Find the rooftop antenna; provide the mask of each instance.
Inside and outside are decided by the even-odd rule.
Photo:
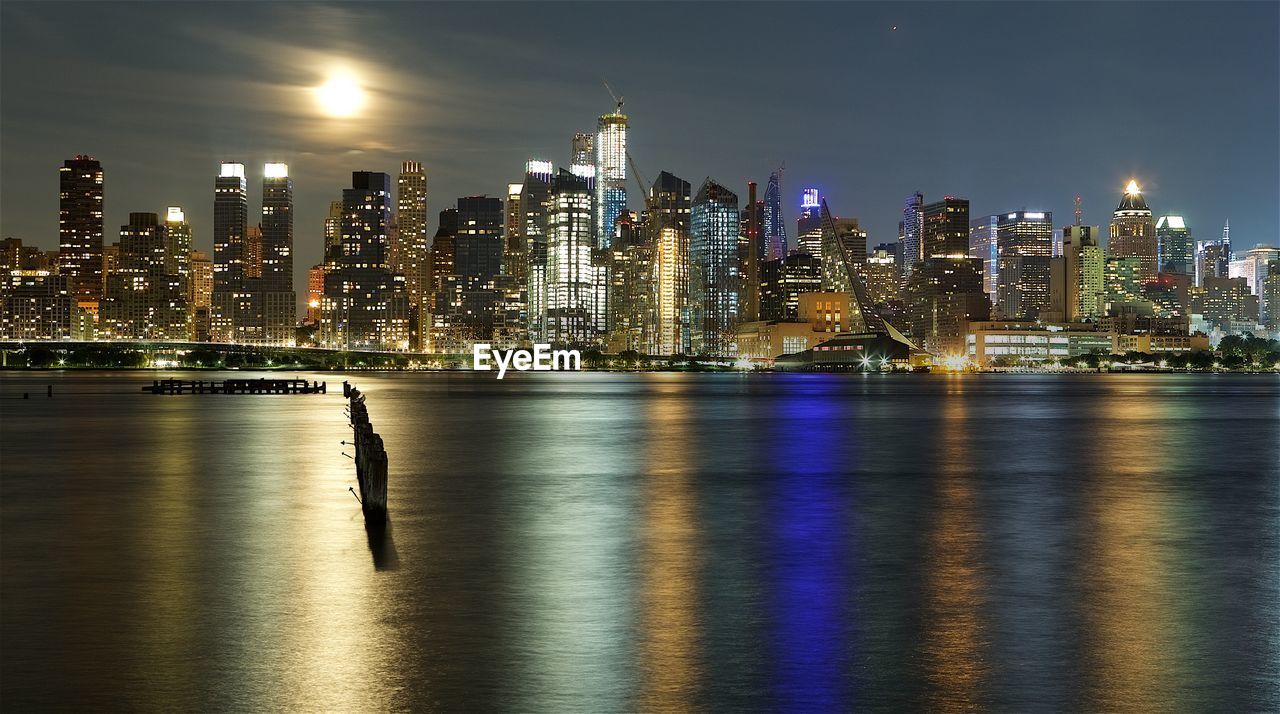
[[[602,82],[616,104],[616,113],[621,114],[623,108],[625,97],[618,96],[611,88],[607,81],[602,80]]]
[[[1082,222],[1082,199],[1081,195],[1077,194],[1074,200],[1074,225],[1080,226]]]

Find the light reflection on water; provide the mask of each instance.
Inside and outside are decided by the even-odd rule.
[[[382,541],[366,533],[355,499],[340,396],[158,397],[136,391],[149,374],[5,373],[0,390],[0,629],[3,700],[8,708],[603,711],[765,708],[791,710],[1280,710],[1280,472],[1280,383],[1268,376],[905,377],[808,375],[512,375],[502,382],[470,375],[357,374],[391,457],[391,529]],[[55,399],[12,399],[52,381]]]

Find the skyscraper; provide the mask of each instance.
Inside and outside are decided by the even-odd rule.
[[[1137,258],[1139,262],[1139,281],[1144,282],[1155,278],[1158,271],[1158,241],[1151,211],[1148,207],[1136,182],[1131,179],[1114,213],[1110,228],[1109,255],[1114,258]]]
[[[691,339],[688,308],[689,274],[689,220],[691,208],[691,187],[689,183],[663,170],[656,178],[650,194],[654,213],[647,218],[653,222],[655,238],[653,267],[655,296],[655,328],[652,332],[654,341],[649,353],[664,355],[689,353]]]
[[[921,236],[922,222],[923,195],[917,192],[908,197],[904,206],[901,227],[899,258],[904,283],[909,279],[916,263],[924,259],[925,255]]]
[[[453,277],[436,296],[435,327],[449,330],[453,338],[463,342],[489,340],[492,335],[500,295],[496,281],[502,270],[504,215],[501,198],[485,196],[457,198],[456,228],[452,272]]]
[[[592,196],[596,188],[594,179],[562,170],[553,179],[550,192],[551,213],[548,226],[546,279],[547,285],[546,323],[549,340],[556,343],[581,344],[595,339],[596,323],[597,278],[592,253]]]
[[[797,219],[797,250],[814,255],[821,255],[821,224],[818,188],[805,188],[802,193],[801,211]]]
[[[69,288],[75,301],[85,303],[97,303],[102,298],[104,290],[103,253],[103,232],[104,188],[103,171],[99,162],[91,156],[78,155],[65,161],[59,172],[60,195],[59,214],[59,270],[68,277]]]
[[[295,342],[296,314],[296,296],[293,286],[293,185],[288,173],[288,166],[283,163],[269,163],[264,166],[261,231],[262,249],[261,276],[257,286],[262,314],[262,341],[267,345],[292,346]]]
[[[788,242],[785,222],[782,209],[781,184],[781,169],[770,174],[764,198],[763,231],[763,238],[767,247],[767,259],[772,260],[784,257],[788,251]]]
[[[344,348],[407,349],[409,341],[408,316],[408,299],[403,277],[394,273],[388,262],[387,232],[389,227],[392,201],[390,175],[378,172],[357,171],[352,173],[352,187],[343,190],[341,232],[342,250],[336,261],[336,269],[325,275],[322,333],[327,344]]]
[[[165,270],[167,274],[177,275],[179,283],[179,288],[185,299],[189,310],[193,308],[192,268],[193,240],[192,228],[186,220],[185,213],[181,207],[168,207],[164,227]]]
[[[430,292],[430,271],[429,264],[430,236],[428,227],[427,184],[422,162],[407,160],[402,162],[397,182],[396,208],[395,215],[399,245],[399,264],[393,268],[403,274],[411,312],[415,318],[420,318],[424,296]]]
[[[1034,320],[1051,307],[1051,275],[1050,262],[1054,249],[1052,214],[1048,212],[1019,210],[998,215],[996,222],[997,262],[997,306],[1005,319]]]
[[[622,106],[620,101],[615,111],[599,116],[595,140],[596,162],[596,228],[598,235],[595,245],[601,248],[608,248],[615,232],[614,227],[617,218],[626,207],[626,186],[628,117],[621,111]]]
[[[1074,225],[1064,227],[1062,240],[1066,291],[1064,308],[1066,320],[1072,322],[1096,319],[1103,314],[1106,298],[1106,291],[1104,278],[1105,258],[1099,239],[1102,230],[1096,226]]]
[[[1156,234],[1158,246],[1158,265],[1161,272],[1190,275],[1195,271],[1193,250],[1194,242],[1182,216],[1161,216],[1156,223]]]
[[[245,286],[245,242],[248,230],[248,198],[244,167],[242,163],[222,162],[215,185],[213,235],[214,251],[214,283],[211,308],[211,339],[216,342],[230,342],[243,341],[242,329],[253,306]]]
[[[799,296],[804,293],[822,292],[822,255],[796,252],[775,260],[764,261],[761,265],[760,298],[761,305],[759,319],[769,321],[794,320],[798,318]]]
[[[989,215],[971,221],[969,239],[969,256],[973,258],[979,258],[983,260],[983,271],[985,288],[993,305],[997,302],[998,270],[998,249],[997,230],[999,215]]]
[[[708,177],[693,199],[691,209],[690,274],[691,349],[698,354],[724,356],[731,355],[741,308],[741,281],[737,248],[739,227],[738,196]]]
[[[757,199],[757,183],[751,180],[748,184],[748,200],[740,218],[740,231],[739,248],[742,264],[742,272],[744,284],[742,318],[745,323],[760,319],[761,307],[761,266],[767,255],[767,247],[762,239],[763,209],[763,202]]]
[[[531,160],[526,163],[524,180],[520,196],[525,247],[526,275],[525,279],[529,338],[535,342],[547,342],[547,237],[549,232],[550,194],[554,168],[552,162],[540,160]]]
[[[920,221],[919,234],[920,251],[923,256],[912,270],[907,293],[909,301],[908,312],[913,339],[931,353],[940,356],[964,354],[964,330],[967,322],[987,319],[990,305],[983,281],[983,259],[968,257],[969,231],[968,200],[947,197],[940,201],[919,208]],[[909,199],[904,220],[904,246],[910,247],[911,213],[914,202]]]

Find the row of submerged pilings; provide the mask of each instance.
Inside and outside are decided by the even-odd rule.
[[[370,526],[384,526],[387,518],[387,486],[388,460],[382,438],[374,431],[369,416],[364,394],[344,380],[343,393],[348,402],[350,423],[353,430],[354,459],[360,492],[360,500],[366,524]]]

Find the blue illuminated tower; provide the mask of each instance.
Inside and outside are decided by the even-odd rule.
[[[785,257],[787,250],[787,234],[782,209],[781,186],[781,168],[770,175],[764,199],[764,221],[763,226],[764,240],[767,247],[767,259],[773,260]]]

